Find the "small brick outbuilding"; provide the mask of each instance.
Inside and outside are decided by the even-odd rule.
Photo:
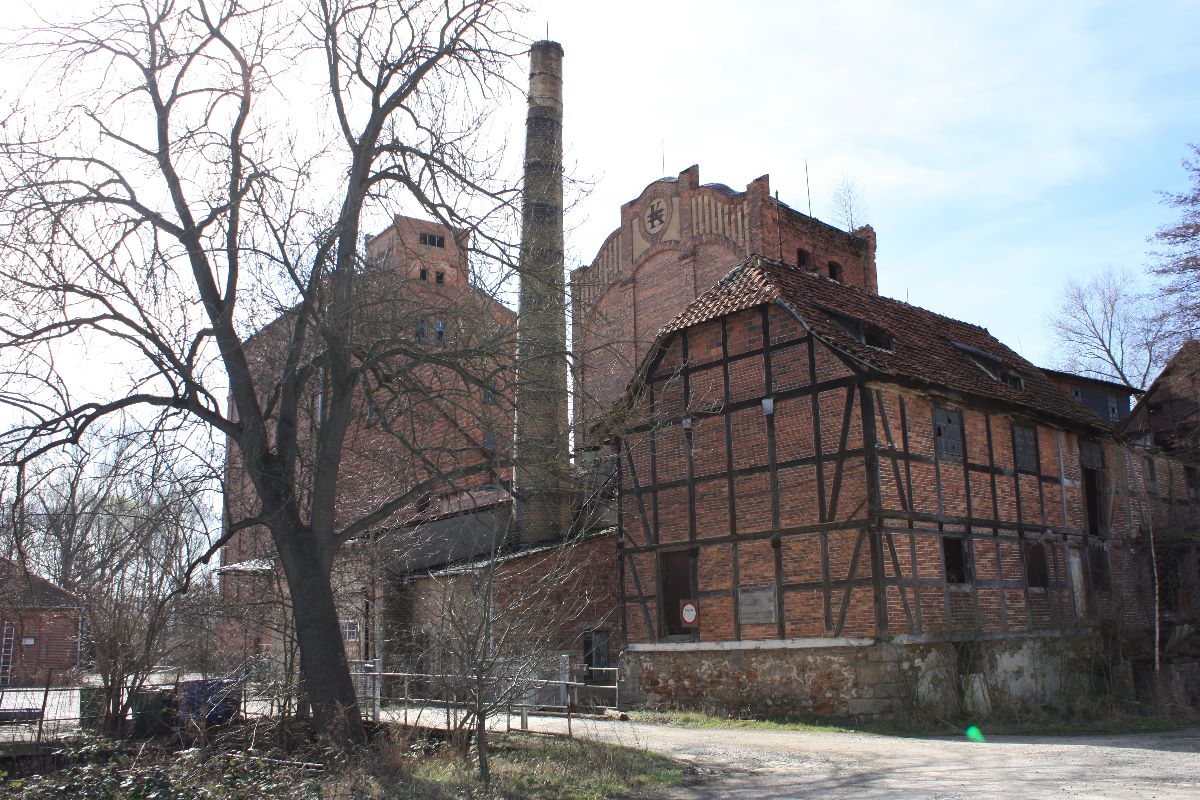
[[[8,559],[0,558],[0,686],[21,686],[42,684],[48,680],[57,683],[79,666],[81,634],[81,604],[77,596],[34,574]]]

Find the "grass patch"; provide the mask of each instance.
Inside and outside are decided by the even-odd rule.
[[[813,733],[865,733],[904,737],[949,736],[962,735],[968,726],[977,723],[985,735],[1069,736],[1160,732],[1200,725],[1200,717],[1193,715],[1161,714],[1118,714],[1102,718],[1003,720],[992,721],[911,719],[859,721],[800,718],[757,719],[735,718],[690,711],[630,711],[630,719],[635,722],[699,729],[740,729],[808,732]]]
[[[391,768],[373,769],[369,775],[358,774],[350,785],[333,776],[324,788],[324,797],[351,798],[382,798],[403,797],[418,800],[448,800],[452,798],[481,797],[529,800],[601,800],[680,782],[685,776],[685,767],[671,759],[645,750],[583,740],[513,733],[494,738],[490,758],[493,788],[490,796],[482,793],[474,762],[466,762],[448,748],[400,763]]]

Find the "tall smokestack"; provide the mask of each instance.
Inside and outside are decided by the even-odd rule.
[[[569,525],[566,327],[565,314],[562,169],[562,47],[554,41],[539,41],[531,47],[524,177],[516,385],[515,496],[516,523],[521,542],[537,542],[563,535]]]

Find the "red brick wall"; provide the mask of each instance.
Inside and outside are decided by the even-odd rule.
[[[512,445],[512,375],[509,366],[515,342],[514,313],[467,283],[464,240],[448,227],[398,216],[393,227],[367,241],[368,256],[376,266],[362,275],[356,333],[367,347],[388,339],[398,348],[427,352],[431,360],[414,367],[412,358],[399,354],[384,365],[393,375],[384,388],[361,389],[356,416],[346,437],[339,477],[336,526],[340,527],[421,482],[440,475],[449,475],[444,483],[394,516],[393,521],[406,521],[416,514],[445,513],[496,499],[500,490],[488,487],[511,478],[506,469],[454,477],[457,472],[475,470],[508,453]],[[280,374],[290,327],[286,315],[259,331],[246,347],[265,403],[274,389],[272,382]],[[258,502],[235,446],[227,449],[227,520],[235,522],[257,513]],[[239,531],[221,552],[223,565],[274,556],[274,546],[264,525]],[[312,429],[319,405],[319,382],[314,380],[299,424]],[[310,472],[316,457],[311,430],[301,430],[301,469]],[[444,248],[420,243],[420,233],[443,235]],[[426,343],[416,342],[417,326],[424,319]],[[222,583],[224,593],[234,592],[237,578]],[[444,342],[437,338],[437,321],[445,322]],[[230,641],[246,639],[235,632],[226,636]],[[496,450],[486,450],[490,433]],[[494,392],[481,386],[490,379]],[[260,636],[257,630],[248,633],[251,640]]]
[[[48,672],[52,670],[51,679],[55,684],[67,681],[67,674],[78,667],[80,615],[78,609],[27,609],[0,610],[0,618],[17,626],[12,671],[12,685],[25,686],[44,685]],[[33,638],[33,644],[25,644],[24,639]]]
[[[1173,514],[1193,520],[1200,504],[1187,500],[1183,464],[1155,454],[1158,494],[1148,498],[1139,488],[1147,457],[1098,430],[1091,435],[1059,428],[1005,409],[880,382],[862,383],[832,351],[815,341],[810,349],[803,331],[773,305],[766,313],[772,348],[763,353],[763,306],[692,327],[672,337],[649,378],[635,417],[647,421],[623,438],[621,518],[625,559],[625,612],[630,642],[652,642],[666,635],[658,604],[660,551],[681,549],[693,552],[701,623],[690,638],[700,641],[878,635],[874,569],[881,567],[888,634],[951,636],[1076,629],[1119,616],[1132,623],[1147,623],[1153,611],[1146,569],[1129,545],[1144,542],[1149,510],[1164,530]],[[1097,537],[1088,532],[1080,438],[1102,443],[1104,467],[1100,484],[1101,531]],[[737,588],[759,586],[775,593],[783,619],[774,623],[740,621],[736,609]],[[937,453],[934,408],[960,412],[962,457]],[[1037,446],[1036,469],[1017,469],[1013,427],[1018,424],[1034,429]],[[964,540],[968,577],[963,583],[948,583],[943,541],[956,538]],[[1045,552],[1048,587],[1028,586],[1026,559],[1033,560]],[[878,508],[873,514],[869,502],[872,481],[878,480]],[[868,454],[864,424],[872,427],[876,450]],[[762,398],[773,397],[773,415],[764,414]],[[814,376],[822,390],[808,392]]]
[[[589,420],[604,412],[620,395],[663,324],[706,291],[743,258],[756,253],[796,265],[799,249],[806,250],[808,267],[828,275],[830,261],[841,264],[844,281],[877,292],[874,232],[868,227],[850,234],[792,210],[772,199],[766,175],[752,182],[742,194],[717,185],[699,185],[698,167],[691,167],[674,179],[663,179],[648,186],[639,198],[621,207],[621,228],[609,236],[591,265],[572,271],[573,337],[576,354],[577,422]],[[656,208],[665,216],[660,230],[648,225],[648,215]],[[585,423],[578,428],[577,437],[587,428]]]
[[[522,630],[532,632],[540,647],[553,652],[570,653],[573,664],[582,660],[584,632],[605,628],[612,633],[609,656],[614,666],[619,654],[618,590],[619,586],[614,536],[606,535],[564,548],[557,548],[524,557],[516,557],[497,565],[492,580],[495,608],[521,609],[505,615],[500,624],[515,618]],[[441,601],[449,584],[451,592],[457,591],[456,584],[474,580],[469,570],[463,574],[413,579],[402,589],[399,613],[393,623],[393,634],[403,639],[410,630],[438,630],[443,623],[440,615]],[[401,641],[389,650],[393,655],[402,656],[406,651],[405,643]],[[410,663],[392,665],[411,669],[415,665]]]

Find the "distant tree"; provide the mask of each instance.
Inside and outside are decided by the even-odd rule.
[[[832,201],[834,209],[834,219],[845,231],[853,231],[865,224],[867,211],[865,198],[856,181],[848,173],[843,173],[834,190]]]
[[[104,443],[94,434],[85,439],[86,446],[51,455],[28,465],[24,478],[30,486],[15,499],[22,522],[7,529],[14,539],[4,545],[32,570],[49,578],[81,599],[84,633],[83,652],[90,671],[97,674],[104,692],[103,730],[118,736],[135,694],[145,683],[157,665],[176,663],[189,636],[176,626],[185,623],[192,627],[211,616],[202,591],[184,601],[180,600],[199,577],[198,569],[216,537],[209,510],[197,499],[210,489],[209,473],[203,467],[189,475],[180,467],[190,467],[189,459],[172,459],[130,437]]]
[[[1200,145],[1190,144],[1191,156],[1182,162],[1191,182],[1190,188],[1178,193],[1162,192],[1162,202],[1169,207],[1179,209],[1180,215],[1174,223],[1160,228],[1150,239],[1158,248],[1152,252],[1152,272],[1163,279],[1165,292],[1170,304],[1164,311],[1163,325],[1179,339],[1200,336]]]
[[[1074,373],[1119,382],[1136,389],[1145,388],[1174,352],[1179,342],[1160,303],[1153,295],[1137,291],[1135,276],[1109,269],[1087,280],[1069,280],[1060,295],[1057,307],[1049,321],[1052,337],[1058,347],[1054,361],[1056,366]]]

